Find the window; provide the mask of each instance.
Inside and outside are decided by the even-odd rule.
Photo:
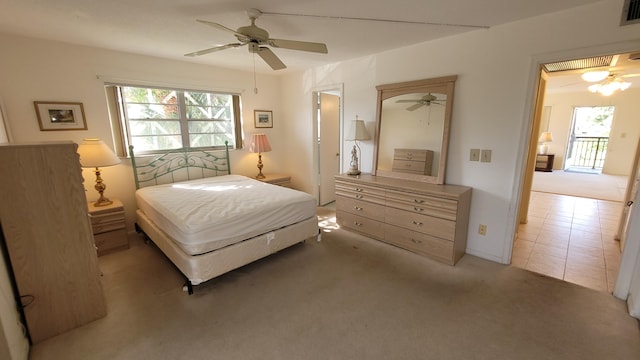
[[[116,102],[124,146],[133,145],[137,153],[145,153],[184,148],[219,148],[224,146],[226,140],[233,149],[239,143],[240,134],[239,95],[163,88],[152,88],[131,86],[109,85],[113,92],[112,101]]]

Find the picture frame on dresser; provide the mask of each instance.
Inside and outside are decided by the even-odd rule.
[[[43,101],[34,101],[34,105],[39,125],[41,131],[87,130],[86,119],[82,102],[65,102]]]

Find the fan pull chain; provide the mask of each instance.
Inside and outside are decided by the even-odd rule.
[[[256,67],[255,52],[253,55],[253,66],[254,84],[254,94],[258,94],[258,91],[256,77]]]

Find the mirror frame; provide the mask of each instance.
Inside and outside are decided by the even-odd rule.
[[[373,167],[372,174],[378,176],[411,180],[436,184],[444,184],[447,159],[448,146],[455,84],[457,79],[457,75],[443,77],[397,83],[387,84],[376,86],[377,91],[376,130],[374,136],[374,148]],[[400,95],[419,92],[422,93],[442,93],[447,95],[447,99],[445,109],[445,115],[437,176],[432,176],[412,174],[388,171],[384,170],[378,170],[378,163],[380,132],[382,123],[382,105],[384,100]]]

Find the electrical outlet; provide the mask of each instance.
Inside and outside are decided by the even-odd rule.
[[[478,233],[483,236],[486,236],[487,228],[488,227],[484,224],[480,224],[478,229]]]
[[[492,150],[487,149],[483,149],[482,151],[481,149],[481,154],[480,161],[483,162],[491,162]]]
[[[480,159],[480,149],[471,149],[470,152],[470,161],[479,161]]]

